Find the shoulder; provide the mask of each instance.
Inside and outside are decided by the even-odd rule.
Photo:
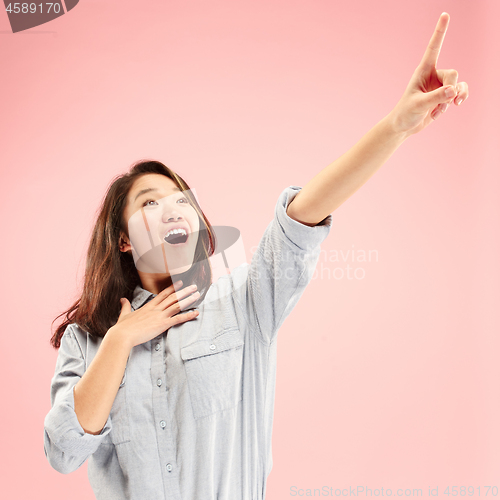
[[[66,328],[61,338],[61,346],[64,344],[70,344],[77,345],[82,352],[83,353],[82,345],[83,347],[86,343],[86,336],[84,331],[75,323],[70,323]]]
[[[82,358],[86,360],[90,357],[92,358],[95,354],[103,338],[96,339],[93,337],[76,323],[72,323],[67,326],[60,343],[71,344],[74,350],[78,349]]]

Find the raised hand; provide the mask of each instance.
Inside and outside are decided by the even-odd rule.
[[[449,13],[443,12],[440,17],[420,64],[416,69],[402,97],[390,114],[396,132],[412,135],[423,129],[445,112],[451,102],[454,102],[458,107],[469,95],[467,82],[458,82],[458,72],[454,69],[437,70],[436,65],[450,19]]]
[[[118,331],[123,340],[130,348],[149,341],[174,325],[194,319],[198,316],[199,310],[194,310],[180,313],[187,307],[194,303],[199,298],[200,294],[196,289],[196,284],[186,287],[175,292],[174,284],[179,286],[183,283],[179,281],[163,290],[149,302],[137,310],[132,312],[130,303],[125,297],[120,300],[122,307],[117,323],[111,329]]]

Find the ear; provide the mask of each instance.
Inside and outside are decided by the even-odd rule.
[[[119,248],[121,252],[128,252],[132,250],[132,247],[128,238],[122,230],[120,233],[119,244]]]

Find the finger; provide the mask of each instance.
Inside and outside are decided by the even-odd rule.
[[[162,310],[166,310],[174,304],[179,302],[186,297],[196,293],[200,294],[195,290],[197,289],[196,285],[191,285],[171,294],[167,297],[165,297],[163,301],[158,304],[157,309]]]
[[[442,102],[436,106],[434,108],[431,113],[431,118],[435,120],[436,119],[443,113],[447,110],[449,106],[454,99],[454,97],[450,97],[452,98],[448,98],[447,102]],[[449,88],[454,89],[454,86]]]
[[[421,61],[421,65],[429,69],[436,66],[439,55],[450,19],[449,13],[443,12],[438,21],[436,27]]]
[[[451,69],[447,69],[445,70],[436,70],[437,76],[443,87],[452,86],[457,88],[458,78],[458,71]],[[449,99],[451,103],[451,100],[455,97]]]
[[[184,313],[178,314],[168,319],[168,323],[172,326],[178,324],[191,320],[195,318],[199,315],[199,311],[197,310],[191,310],[193,311],[188,311]]]
[[[446,70],[438,70],[436,71],[439,81],[443,84],[443,88],[451,86],[457,91],[458,73],[455,69],[448,69]],[[448,98],[446,102],[442,103],[438,106],[440,112],[445,113],[449,105],[456,97],[456,95],[453,96]]]
[[[456,105],[460,105],[461,103],[467,99],[469,93],[468,90],[468,86],[466,82],[459,82],[457,85],[457,96],[456,96],[454,101]]]
[[[450,98],[447,102],[442,103],[438,106],[440,113],[445,113],[449,106],[453,101],[457,105],[463,102],[466,98],[468,94],[468,88],[466,82],[455,83],[454,87],[456,91],[455,97]],[[453,79],[448,79],[446,83],[453,85]],[[452,78],[453,74],[449,77]],[[454,69],[450,71],[455,71]],[[458,79],[458,72],[457,77]]]
[[[155,297],[149,302],[145,305],[151,307],[153,307],[157,306],[160,303],[167,297],[173,293],[174,293],[176,289],[179,289],[181,285],[182,287],[182,282],[183,281],[179,280],[163,290]]]
[[[415,108],[417,112],[424,113],[429,111],[427,110],[433,110],[430,117],[433,117],[434,113],[442,108],[441,104],[448,104],[456,95],[456,87],[452,85],[445,87],[441,87],[429,92],[421,93],[415,97]]]
[[[431,114],[431,118],[434,120],[435,120],[443,113],[444,113],[449,105],[444,103],[443,103],[441,104],[440,104],[435,108]]]
[[[120,301],[121,308],[118,321],[120,321],[120,318],[125,315],[131,312],[131,305],[127,298],[121,298]]]
[[[176,302],[170,305],[166,310],[166,312],[169,317],[173,317],[191,305],[200,297],[200,293],[197,291],[188,297],[182,300]]]

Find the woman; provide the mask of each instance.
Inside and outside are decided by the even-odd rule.
[[[369,132],[352,149],[313,178],[303,189],[291,185],[280,194],[276,209],[250,265],[243,264],[212,284],[208,258],[214,253],[214,232],[184,180],[158,161],[141,162],[111,185],[100,211],[89,247],[83,293],[51,340],[59,353],[51,390],[52,407],[45,420],[44,449],[51,466],[63,473],[74,471],[88,459],[89,478],[97,499],[176,499],[181,500],[263,499],[272,465],[271,440],[276,369],[277,332],[310,281],[321,245],[331,229],[331,212],[363,185],[407,138],[426,127],[454,101],[457,105],[469,95],[466,82],[459,82],[456,70],[436,70],[435,66],[450,17],[443,12],[422,61],[397,106]],[[137,252],[141,222],[146,223],[151,252]],[[145,214],[150,208],[157,216]]]

